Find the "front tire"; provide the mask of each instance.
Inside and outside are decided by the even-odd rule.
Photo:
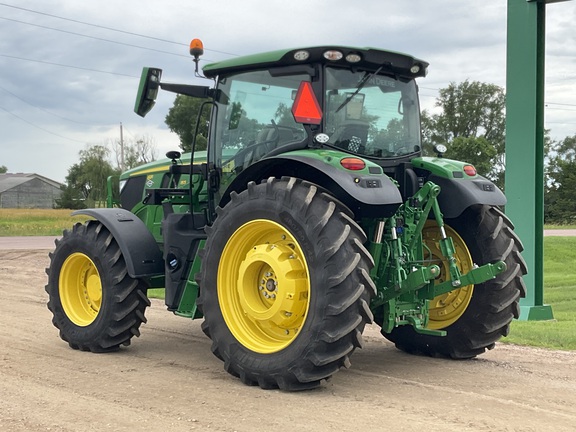
[[[117,350],[121,345],[128,346],[133,336],[139,336],[139,326],[147,320],[144,315],[146,307],[151,305],[146,295],[147,287],[144,281],[132,278],[128,275],[124,259],[117,242],[109,231],[99,221],[89,221],[84,224],[77,223],[71,231],[65,230],[62,239],[58,240],[54,252],[50,254],[50,267],[46,269],[48,276],[46,291],[49,295],[48,308],[53,314],[52,322],[60,331],[60,337],[74,349],[95,352],[104,352]]]
[[[509,326],[512,319],[520,317],[519,298],[525,296],[526,291],[522,275],[526,273],[526,265],[520,253],[523,249],[520,241],[513,231],[513,224],[498,208],[485,205],[479,205],[467,209],[459,218],[446,220],[449,232],[456,232],[455,242],[458,260],[466,272],[475,263],[481,265],[501,260],[506,263],[507,269],[495,278],[478,285],[466,287],[438,297],[431,301],[431,318],[428,328],[447,331],[447,335],[442,337],[417,334],[411,326],[398,327],[384,337],[394,342],[397,348],[410,353],[450,357],[456,359],[472,358],[494,347],[496,341],[509,333]],[[424,237],[432,251],[438,248],[433,237]]]
[[[223,208],[218,209],[218,217],[209,231],[201,271],[199,304],[205,316],[203,330],[213,341],[212,350],[224,363],[227,371],[249,385],[258,385],[265,389],[301,390],[316,387],[340,368],[349,366],[349,355],[362,344],[361,334],[366,323],[373,321],[368,304],[376,289],[368,274],[374,262],[364,246],[365,235],[345,206],[313,185],[293,178],[271,179],[258,185],[251,182],[245,192],[231,195],[231,201]]]

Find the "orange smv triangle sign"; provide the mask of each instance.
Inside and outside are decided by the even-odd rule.
[[[315,95],[313,91],[311,83],[303,80],[300,84],[292,109],[292,113],[296,122],[300,123],[317,125],[321,123],[322,117],[322,111]]]

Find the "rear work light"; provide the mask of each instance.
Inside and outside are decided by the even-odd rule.
[[[331,61],[337,61],[343,58],[343,54],[341,51],[335,50],[328,50],[323,53],[324,58]]]
[[[340,160],[340,164],[346,169],[350,170],[357,171],[364,169],[366,165],[365,161],[358,158],[348,157]]]
[[[351,63],[356,63],[361,61],[362,57],[358,54],[354,53],[350,53],[345,57],[346,61],[350,62]]]
[[[307,60],[310,56],[310,53],[306,50],[299,50],[294,53],[294,59],[298,61],[303,61]]]

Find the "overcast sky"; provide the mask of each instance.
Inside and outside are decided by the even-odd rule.
[[[469,0],[366,0],[354,2],[338,0],[295,0],[279,2],[271,0],[150,1],[146,0],[0,0],[0,165],[8,166],[9,172],[33,172],[63,182],[71,166],[78,161],[78,152],[88,145],[107,143],[119,139],[121,122],[126,140],[146,134],[155,140],[159,155],[178,147],[178,137],[167,129],[163,120],[175,97],[172,93],[161,92],[156,106],[144,120],[132,112],[142,66],[160,67],[164,70],[163,81],[206,85],[207,81],[193,78],[193,63],[188,53],[189,40],[196,37],[204,40],[205,52],[202,64],[234,56],[284,48],[330,44],[377,47],[408,53],[430,62],[429,75],[419,81],[422,108],[432,108],[439,88],[468,79],[505,86],[506,0],[477,1]],[[556,140],[576,133],[576,0],[547,6],[546,69],[546,125]]]

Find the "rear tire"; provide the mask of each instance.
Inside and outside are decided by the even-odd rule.
[[[65,230],[62,239],[58,240],[54,252],[50,254],[50,267],[46,269],[48,276],[46,291],[49,295],[48,308],[53,314],[52,322],[60,331],[60,337],[74,349],[95,352],[104,352],[117,350],[121,345],[129,346],[132,336],[140,336],[139,327],[146,319],[144,315],[146,307],[151,305],[146,295],[147,286],[144,281],[132,278],[128,275],[124,259],[118,244],[110,232],[99,221],[89,221],[85,224],[76,224],[71,231]]]
[[[507,269],[495,278],[475,286],[468,304],[455,321],[445,327],[437,324],[430,327],[447,331],[446,337],[429,336],[416,333],[411,326],[398,327],[384,337],[395,343],[396,347],[408,353],[450,357],[456,359],[472,358],[494,347],[496,341],[509,334],[509,326],[512,319],[520,317],[519,298],[525,296],[526,292],[522,276],[526,271],[526,265],[520,253],[523,249],[520,241],[513,231],[513,224],[498,208],[484,205],[469,208],[459,218],[446,220],[446,224],[459,234],[470,252],[473,262],[481,266],[501,260],[506,263]]]
[[[212,340],[213,353],[224,362],[225,369],[247,385],[258,385],[264,389],[302,390],[316,387],[340,368],[349,366],[349,357],[356,348],[361,347],[363,326],[373,320],[368,304],[376,289],[368,274],[374,262],[364,246],[365,234],[352,218],[352,213],[342,204],[313,185],[293,178],[271,179],[258,185],[251,182],[245,192],[231,195],[231,201],[224,207],[217,210],[218,216],[208,234],[201,271],[199,304],[206,318],[201,328]]]

